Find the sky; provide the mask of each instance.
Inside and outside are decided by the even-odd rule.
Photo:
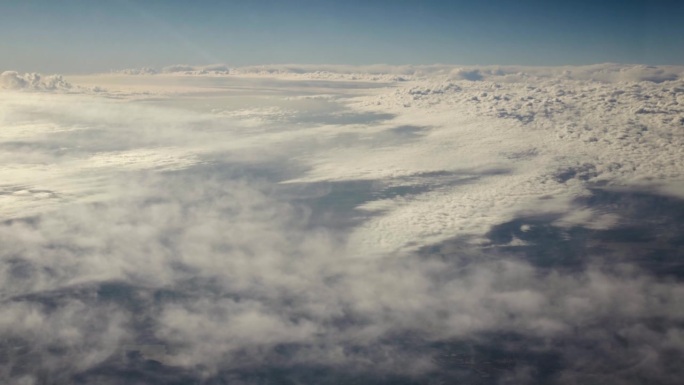
[[[262,64],[306,63],[311,64],[433,64],[492,65],[571,65],[609,62],[637,64],[683,64],[684,58],[681,43],[684,39],[684,3],[677,1],[512,1],[410,0],[342,1],[318,0],[147,1],[127,0],[96,1],[70,0],[57,2],[43,0],[9,1],[0,2],[0,48],[3,52],[0,69],[70,73],[102,71],[143,66],[156,67],[174,64],[209,64],[221,62],[236,66]]]
[[[684,80],[684,67],[605,64],[556,67],[462,67],[467,64],[681,63],[681,4],[659,2],[436,2],[311,2],[43,1],[0,0],[0,351],[0,385],[135,384],[408,384],[681,385],[684,374]],[[138,76],[74,73],[181,63],[196,71],[180,76]],[[204,63],[236,65],[275,64],[241,69],[225,76],[201,72]],[[424,67],[352,66],[334,64],[417,63],[450,63]]]

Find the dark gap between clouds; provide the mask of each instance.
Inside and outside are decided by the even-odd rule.
[[[533,215],[525,215],[504,223],[493,226],[486,236],[489,241],[487,248],[490,254],[523,259],[542,269],[568,271],[584,270],[589,264],[599,264],[608,267],[614,264],[634,264],[651,273],[663,278],[684,279],[684,199],[640,191],[613,191],[595,188],[590,196],[576,199],[572,210],[591,210],[597,213],[618,215],[619,219],[616,225],[607,229],[594,229],[578,225],[567,226],[558,224],[559,220],[569,213],[557,212]],[[424,256],[447,258],[468,247],[468,239],[457,237],[435,245],[425,246],[420,252]],[[525,244],[511,244],[516,238]]]

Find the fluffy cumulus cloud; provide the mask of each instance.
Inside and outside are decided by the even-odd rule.
[[[69,90],[72,86],[60,75],[54,75],[46,76],[36,73],[31,73],[21,74],[15,71],[5,71],[0,74],[0,88],[4,89],[15,90],[27,89],[32,90]]]
[[[681,178],[682,81],[667,78],[668,69],[613,70],[634,80],[620,85],[570,77],[564,73],[509,76],[493,69],[447,69],[394,82],[355,82],[348,77],[323,81],[318,73],[276,76],[272,82],[257,76],[201,74],[178,83],[177,75],[133,76],[132,86],[101,96],[79,94],[7,92],[0,95],[0,145],[6,154],[0,197],[0,301],[0,378],[10,384],[133,383],[538,383],[677,384],[683,373],[678,363],[684,356],[684,291],[681,262],[682,200],[675,187]],[[89,80],[110,88],[129,75],[101,76]],[[30,78],[13,73],[6,80],[25,87]],[[359,81],[377,76],[369,70]]]

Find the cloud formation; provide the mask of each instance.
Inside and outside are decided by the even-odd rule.
[[[560,78],[508,83],[492,81],[486,69],[451,74],[452,70],[384,88],[345,82],[319,83],[312,93],[309,81],[265,82],[247,77],[230,83],[213,75],[182,80],[202,90],[111,98],[79,94],[6,92],[0,108],[0,144],[7,154],[0,203],[4,220],[0,224],[0,337],[0,376],[9,383],[138,383],[282,382],[287,383],[511,383],[570,384],[580,382],[677,384],[683,373],[676,364],[684,355],[681,325],[684,293],[677,262],[681,249],[681,198],[600,189],[596,186],[630,189],[637,183],[666,184],[681,177],[681,138],[677,130],[681,92],[677,81],[616,85]],[[260,106],[239,104],[245,98],[265,103]]]
[[[567,349],[560,350],[565,367],[559,383],[570,383],[572,378],[605,370],[661,371],[668,359],[659,352],[664,349],[681,354],[684,346],[675,338],[678,332],[672,322],[681,317],[683,287],[628,267],[593,265],[570,274],[544,273],[530,263],[465,246],[444,259],[429,255],[389,255],[370,259],[351,254],[326,231],[307,231],[306,209],[278,199],[267,182],[225,179],[206,181],[199,168],[193,172],[141,178],[123,183],[120,198],[106,203],[66,208],[35,221],[16,221],[2,226],[4,274],[2,292],[6,307],[3,335],[13,336],[11,349],[29,345],[36,351],[33,356],[19,355],[11,365],[25,365],[30,356],[37,367],[56,361],[54,370],[69,374],[84,373],[98,365],[115,365],[121,346],[144,343],[164,345],[168,351],[161,362],[212,376],[266,366],[291,367],[310,365],[363,372],[419,375],[438,370],[432,358],[441,350],[426,345],[429,340],[484,344],[488,332],[525,336],[527,347],[539,340],[566,341]],[[661,330],[640,325],[653,317],[664,320],[668,326]],[[582,342],[605,345],[595,353],[586,352]],[[28,334],[39,325],[51,338]],[[604,354],[600,362],[589,363],[587,354]],[[73,367],[63,364],[77,358],[81,366]],[[622,341],[629,341],[631,349],[620,348]],[[57,350],[44,350],[43,344],[52,344]],[[14,323],[19,318],[36,321]],[[98,320],[107,313],[107,324]],[[665,377],[664,384],[675,380]]]
[[[424,80],[431,78],[448,78],[454,80],[484,80],[503,82],[522,82],[555,79],[595,81],[606,83],[631,82],[648,82],[659,83],[684,79],[684,66],[655,66],[606,63],[596,65],[539,67],[521,66],[467,66],[445,65],[386,65],[382,64],[361,66],[343,65],[313,65],[291,64],[232,67],[225,64],[217,64],[201,66],[185,65],[174,65],[165,67],[160,70],[148,68],[122,70],[122,73],[133,75],[140,74],[173,74],[203,76],[245,75],[295,78],[302,79],[334,79],[388,81]]]
[[[31,73],[21,74],[15,71],[5,71],[0,74],[0,89],[19,90],[25,89],[32,90],[68,90],[72,88],[72,85],[63,79],[61,75],[44,76],[37,73]]]

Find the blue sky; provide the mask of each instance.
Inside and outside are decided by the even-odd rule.
[[[89,72],[145,66],[158,67],[173,64],[206,64],[222,62],[233,65],[292,63],[363,64],[509,64],[538,65],[588,64],[606,62],[656,64],[684,64],[684,1],[587,1],[583,0],[567,1],[486,0],[474,1],[402,0],[334,1],[326,0],[176,1],[94,0],[38,1],[7,0],[0,3],[0,50],[0,70],[55,72]]]

